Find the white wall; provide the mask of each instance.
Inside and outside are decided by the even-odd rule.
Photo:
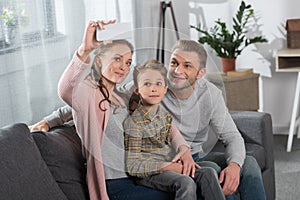
[[[283,0],[252,0],[246,2],[251,4],[255,12],[257,26],[251,30],[252,35],[258,33],[263,35],[268,39],[268,43],[253,45],[243,51],[241,56],[237,60],[237,68],[254,68],[254,71],[262,75],[261,88],[262,99],[261,106],[262,111],[272,114],[274,132],[287,134],[291,115],[294,96],[294,92],[296,83],[296,73],[283,73],[275,72],[275,56],[277,51],[286,47],[286,38],[285,25],[286,19],[293,18],[300,18],[299,8],[300,6],[300,1],[294,0],[287,1]],[[211,27],[216,19],[220,18],[222,20],[231,23],[231,18],[235,13],[241,1],[239,0],[230,1],[222,0],[201,0],[185,1],[175,0],[174,3],[176,15],[179,20],[180,31],[191,35],[191,39],[198,39],[197,35],[185,25],[190,24],[186,15],[190,16],[189,20],[194,23],[196,10],[199,10],[198,19],[202,19],[207,27]],[[220,65],[219,58],[215,57],[213,52],[211,52],[214,61],[220,69]],[[200,16],[201,11],[204,13]]]
[[[296,79],[296,73],[283,73],[275,72],[275,56],[277,51],[286,47],[285,24],[287,18],[300,18],[299,8],[300,4],[300,0],[263,0],[252,0],[246,2],[251,4],[255,11],[255,26],[251,27],[250,31],[251,35],[259,34],[264,36],[268,39],[268,43],[254,45],[250,46],[244,50],[237,60],[237,68],[254,68],[254,71],[261,74],[261,110],[272,114],[273,125],[275,133],[287,133],[291,115]],[[210,27],[214,25],[214,21],[219,18],[230,25],[232,18],[239,6],[241,0],[191,0],[187,1],[179,0],[172,1],[181,38],[189,38],[197,40],[198,36],[197,32],[189,28],[189,25],[196,25],[200,22],[205,27]],[[158,27],[159,5],[160,0],[143,1],[133,0],[136,6],[136,15],[135,22],[138,27]],[[150,32],[146,32],[142,35],[143,45],[149,45],[155,48],[157,39],[157,30]],[[210,56],[208,64],[208,70],[220,70],[220,59],[207,47]],[[166,38],[166,49],[170,48],[172,44],[176,39],[174,32],[169,32]],[[173,29],[170,11],[168,8],[166,15],[167,19],[166,23],[168,28]],[[152,56],[155,57],[155,51],[149,51],[146,57]]]

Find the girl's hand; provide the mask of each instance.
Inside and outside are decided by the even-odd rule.
[[[85,31],[82,43],[79,48],[77,53],[78,53],[79,58],[83,61],[87,61],[86,60],[91,52],[101,44],[102,43],[96,40],[96,31],[98,26],[101,29],[105,29],[105,25],[112,24],[116,22],[116,20],[102,21],[104,20],[99,20],[97,21],[90,21],[87,26]]]
[[[183,167],[182,164],[178,163],[166,162],[164,163],[163,163],[160,170],[161,170],[161,172],[167,171],[171,171],[175,172],[179,174],[182,174]]]

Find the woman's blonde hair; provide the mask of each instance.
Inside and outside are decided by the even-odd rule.
[[[106,52],[110,51],[112,47],[113,47],[116,45],[124,45],[130,48],[131,53],[133,53],[134,49],[132,44],[126,40],[113,40],[112,42],[107,44],[101,43],[94,52],[95,56],[91,68],[91,73],[92,79],[96,82],[98,87],[100,91],[104,97],[99,103],[99,108],[103,111],[107,110],[106,109],[101,107],[101,104],[105,101],[111,102],[109,99],[109,94],[108,90],[102,81],[104,77],[103,77],[101,72],[102,64],[97,61],[96,57],[98,56],[100,59],[104,57]]]

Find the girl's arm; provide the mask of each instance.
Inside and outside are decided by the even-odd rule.
[[[125,120],[124,125],[125,138],[126,166],[128,173],[133,176],[140,177],[147,177],[151,175],[160,173],[160,170],[164,162],[160,161],[154,161],[150,159],[151,155],[146,155],[146,154],[142,152],[142,137],[143,137],[138,126],[132,121],[130,117]]]
[[[196,168],[200,168],[200,166],[194,162],[190,151],[190,147],[185,140],[177,128],[174,124],[173,125],[172,123],[170,133],[171,131],[171,139],[173,147],[175,148],[178,153],[177,154],[173,159],[172,162],[175,163],[177,162],[182,163],[183,168],[182,170],[182,174],[184,174],[188,176],[191,175],[193,178],[195,173]]]
[[[190,147],[185,140],[180,132],[176,126],[172,123],[171,126],[170,134],[171,138],[172,145],[173,147],[176,151],[177,152],[179,151],[181,146],[183,145],[189,148],[190,148]]]

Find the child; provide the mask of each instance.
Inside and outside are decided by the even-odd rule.
[[[175,162],[174,158],[176,151],[188,150],[187,145],[182,145],[179,147],[174,144],[171,126],[172,122],[172,118],[169,112],[159,105],[167,90],[167,71],[163,64],[152,60],[140,66],[135,67],[133,74],[134,84],[136,88],[136,93],[142,98],[135,111],[124,121],[126,159],[126,165],[129,174],[138,178],[138,184],[165,191],[175,193],[175,199],[193,200],[196,199],[215,199],[217,200],[226,199],[219,184],[216,173],[212,168],[201,168],[195,163],[193,163],[197,169],[188,176],[183,174],[183,163],[179,160]]]

